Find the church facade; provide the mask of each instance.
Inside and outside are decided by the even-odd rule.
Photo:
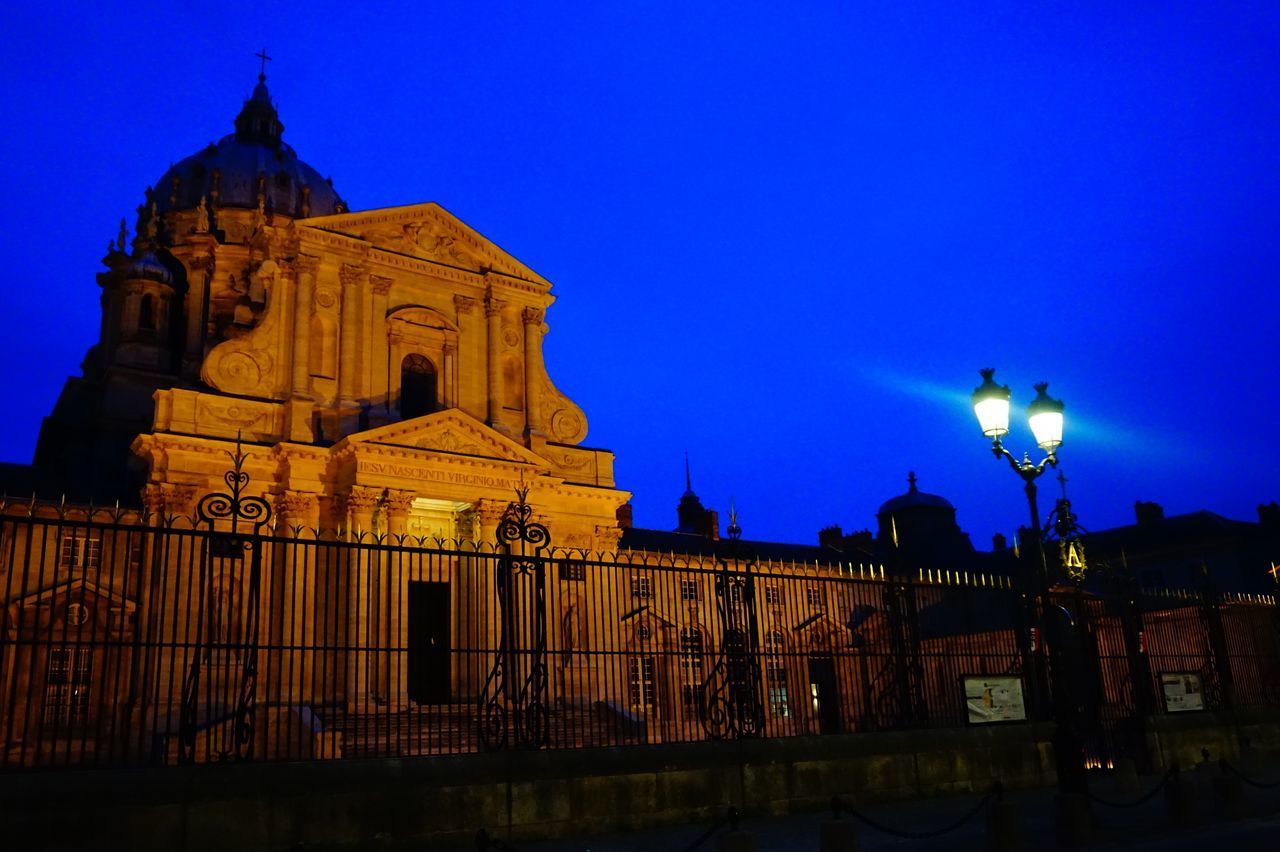
[[[228,452],[240,441],[248,454],[246,470],[288,525],[319,531],[338,529],[474,540],[522,482],[560,543],[601,550],[617,545],[616,512],[630,496],[614,487],[612,453],[582,446],[588,425],[582,410],[555,387],[542,358],[547,311],[554,300],[550,283],[434,203],[350,213],[327,179],[301,161],[282,138],[283,128],[262,77],[227,137],[169,168],[141,207],[131,252],[126,253],[124,230],[104,260],[102,337],[86,362],[86,376],[72,380],[41,435],[35,469],[49,479],[45,489],[100,501],[140,487],[148,510],[189,516],[201,495],[222,489]]]

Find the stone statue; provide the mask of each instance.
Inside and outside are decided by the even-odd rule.
[[[209,215],[206,203],[206,198],[202,195],[196,209],[196,219],[195,232],[203,234],[209,232]]]
[[[253,229],[256,232],[262,229],[266,223],[265,204],[265,196],[260,192],[257,201],[257,206],[254,212],[252,221]]]
[[[147,239],[154,240],[158,234],[158,214],[157,203],[152,201],[149,206],[145,222],[144,232]]]
[[[119,228],[116,244],[116,250],[121,253],[125,252],[125,250],[127,239],[127,231],[126,220],[122,217]]]

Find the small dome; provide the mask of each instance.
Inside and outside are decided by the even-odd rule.
[[[283,126],[268,92],[262,75],[235,121],[235,132],[170,167],[155,185],[154,200],[159,212],[195,209],[203,198],[219,207],[256,208],[260,191],[267,209],[288,217],[323,216],[346,211],[346,206],[329,181],[313,168],[298,158],[292,147],[282,141]]]
[[[142,279],[156,281],[166,284],[172,284],[172,274],[154,253],[148,252],[133,260],[127,269],[126,274],[126,279]]]
[[[925,507],[950,510],[954,511],[952,504],[947,500],[940,496],[919,491],[915,474],[913,472],[908,475],[909,488],[908,492],[888,500],[880,507],[878,515],[892,514],[907,509]]]

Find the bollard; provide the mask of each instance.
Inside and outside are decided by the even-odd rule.
[[[1136,797],[1140,792],[1140,787],[1134,759],[1125,757],[1115,762],[1114,776],[1117,794],[1121,798],[1129,798]]]
[[[1227,819],[1238,819],[1246,817],[1248,813],[1244,792],[1243,784],[1240,778],[1227,770],[1224,759],[1220,768],[1221,772],[1213,778],[1212,782],[1214,797],[1220,813]]]
[[[854,820],[847,820],[837,817],[823,822],[820,827],[819,844],[819,852],[858,852],[857,825]]]
[[[1186,828],[1195,825],[1197,818],[1195,785],[1175,770],[1165,787],[1165,795],[1166,813],[1171,825],[1180,828]]]
[[[1065,846],[1084,846],[1091,842],[1093,834],[1093,823],[1089,800],[1084,793],[1059,793],[1055,795],[1055,808],[1057,836]]]
[[[1026,844],[1020,810],[1011,803],[1002,799],[997,799],[988,806],[987,821],[987,847],[990,852],[1025,852]]]

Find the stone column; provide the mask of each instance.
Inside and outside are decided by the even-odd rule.
[[[478,419],[483,419],[487,413],[483,400],[484,394],[479,388],[484,387],[480,374],[475,368],[484,362],[485,356],[480,330],[474,325],[476,300],[467,296],[455,295],[456,320],[459,330],[459,365],[456,387],[455,405]]]
[[[386,325],[389,292],[393,283],[392,279],[380,276],[370,276],[373,299],[369,346],[372,378],[369,390],[372,407],[384,414],[384,421],[390,413],[389,346]]]
[[[275,498],[276,536],[289,541],[273,541],[270,546],[280,549],[275,558],[267,563],[269,605],[277,617],[268,620],[271,642],[279,647],[291,649],[279,651],[269,663],[279,667],[277,678],[291,699],[303,699],[317,662],[315,654],[305,650],[323,643],[325,637],[313,627],[321,598],[317,595],[314,546],[303,542],[314,541],[318,517],[318,503],[315,495],[296,491],[284,491]]]
[[[341,300],[339,339],[337,421],[337,437],[348,435],[358,430],[360,418],[360,405],[358,399],[358,388],[360,376],[360,354],[358,344],[360,337],[361,304],[368,279],[367,269],[362,265],[343,264],[340,270]]]
[[[381,646],[377,632],[377,607],[379,599],[372,562],[375,552],[371,547],[356,545],[346,550],[348,561],[346,596],[346,641],[349,649],[346,668],[346,695],[348,708],[354,712],[367,713],[374,709],[370,700],[376,670],[377,654],[368,652]],[[373,515],[381,489],[355,485],[346,496],[346,510],[348,517],[348,540],[355,542],[370,542],[373,529]]]
[[[502,388],[502,380],[500,359],[501,337],[501,311],[505,306],[505,302],[490,296],[486,298],[485,307],[487,322],[487,340],[488,414],[487,421],[490,426],[501,430]]]
[[[455,630],[458,646],[476,649],[459,670],[459,697],[463,700],[476,700],[494,663],[498,648],[499,618],[496,584],[497,561],[494,555],[497,526],[507,506],[505,500],[481,499],[472,506],[470,518],[479,555],[462,560],[459,570],[459,592],[456,597],[459,619]]]
[[[393,550],[386,554],[386,561],[381,567],[381,587],[385,589],[380,606],[385,606],[385,638],[391,648],[404,649],[408,647],[407,591],[413,559],[405,551]],[[401,709],[407,705],[408,654],[399,650],[380,670],[379,693],[393,709]],[[412,491],[387,490],[386,501],[388,530],[393,544],[400,542],[407,531],[408,517],[415,495]]]
[[[310,399],[310,366],[309,362],[310,348],[309,343],[313,293],[315,277],[319,262],[317,257],[306,255],[299,255],[295,261],[297,285],[295,292],[295,304],[293,330],[292,396]]]
[[[204,327],[205,320],[204,305],[215,265],[215,260],[212,254],[194,256],[192,263],[189,288],[186,297],[186,319],[187,325],[185,338],[184,365],[184,373],[193,376],[198,376],[203,357]]]
[[[368,279],[367,270],[362,266],[344,263],[339,271],[342,288],[338,393],[340,402],[345,405],[355,405],[358,376],[357,351],[357,340],[359,332],[359,302],[362,296],[362,284]]]
[[[544,313],[541,309],[526,307],[522,312],[524,339],[524,366],[526,434],[541,436],[545,435],[545,428],[541,421],[540,402],[541,371],[540,362],[542,326]]]
[[[443,357],[441,384],[441,407],[445,409],[456,407],[457,391],[454,369],[456,346],[452,343],[446,341],[442,347]]]

